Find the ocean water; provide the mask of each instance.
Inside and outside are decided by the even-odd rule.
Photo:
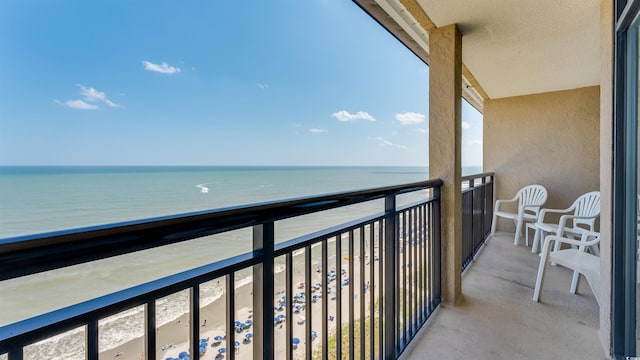
[[[0,167],[0,238],[138,219],[282,199],[428,180],[428,169],[416,167]],[[251,229],[245,229],[131,254],[120,256],[26,277],[0,282],[0,326],[113,292],[122,289],[248,251],[251,246]],[[275,224],[277,242],[382,210],[383,203],[379,201],[331,211],[318,215],[309,215]],[[133,309],[101,324],[108,336],[101,338],[101,349],[109,349],[140,335],[131,324],[141,321],[142,309]],[[58,353],[34,354],[34,358],[60,359],[82,358],[82,354],[72,354],[78,340],[65,336],[49,340],[35,351],[57,349]],[[168,322],[184,313],[187,298],[178,294],[175,299],[166,302],[160,323]],[[202,289],[203,303],[208,303],[221,296],[223,290],[212,284]],[[479,173],[481,168],[464,168],[463,174]],[[250,273],[238,280],[239,285],[250,281]]]

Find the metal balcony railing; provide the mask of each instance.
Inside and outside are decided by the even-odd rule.
[[[104,356],[100,346],[101,320],[137,307],[144,307],[143,359],[165,359],[157,337],[159,301],[178,292],[188,292],[189,308],[187,356],[196,360],[197,353],[218,352],[216,359],[238,357],[234,351],[221,352],[220,348],[233,349],[239,341],[248,342],[254,359],[293,358],[328,358],[395,359],[403,351],[440,302],[440,179],[417,183],[251,205],[37,235],[0,239],[0,281],[31,275],[37,276],[47,271],[235,230],[251,228],[253,251],[212,263],[41,315],[0,327],[0,359],[19,360],[29,357],[27,349],[34,344],[66,332],[79,329],[83,337],[80,347],[85,359],[98,359]],[[275,223],[304,215],[380,199],[384,199],[384,208],[372,215],[276,244]],[[219,340],[203,339],[201,308],[201,287],[212,280],[224,284],[224,312],[216,315],[224,322],[224,334]],[[252,271],[252,323],[238,323],[236,273]],[[420,195],[408,205],[397,206],[397,197],[409,193]],[[276,266],[283,268],[283,281],[277,281]],[[293,337],[301,325],[304,329],[302,339]],[[295,324],[294,316],[304,317],[303,325]],[[245,332],[250,326],[252,338]]]
[[[493,204],[494,172],[478,174],[462,177],[462,268],[463,270],[472,262],[474,257],[480,248],[484,243],[490,232],[493,213]]]

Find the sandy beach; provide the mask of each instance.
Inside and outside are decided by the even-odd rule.
[[[330,281],[328,285],[331,289],[328,299],[317,298],[316,302],[311,304],[311,319],[304,319],[304,307],[300,313],[293,315],[292,336],[300,339],[300,343],[294,351],[294,359],[305,359],[305,321],[311,321],[312,329],[319,336],[312,343],[314,353],[321,347],[322,325],[322,301],[328,301],[328,329],[330,338],[335,333],[337,325],[335,321],[337,306],[335,299],[336,284],[344,285],[345,280],[354,283],[354,317],[359,319],[360,309],[359,291],[361,284],[358,255],[353,258],[355,276],[348,276],[348,257],[341,256],[341,267],[345,273],[336,275],[335,279]],[[208,339],[206,353],[199,359],[208,360],[219,360],[227,358],[226,354],[219,354],[220,349],[231,350],[225,340],[216,343],[214,339],[219,336],[225,336],[225,322],[226,306],[224,296],[201,308],[200,318],[206,325],[200,324],[201,339]],[[189,314],[184,314],[177,319],[161,326],[157,330],[157,359],[178,358],[181,352],[189,352]],[[144,351],[144,337],[139,337],[110,350],[100,353],[100,359],[135,360],[146,359]],[[251,283],[237,287],[235,294],[236,315],[234,320],[244,322],[252,319],[253,296]],[[252,334],[252,327],[235,333],[235,340],[240,343],[234,356],[239,360],[253,359],[253,342],[246,338],[246,334]],[[275,325],[274,332],[276,358],[285,358],[286,321]],[[285,289],[285,272],[279,272],[274,275],[275,283],[274,305],[278,306]],[[349,286],[342,286],[342,323],[347,325],[349,317]],[[302,266],[294,263],[293,293],[298,294],[305,291],[299,288],[299,284],[305,280]],[[316,271],[321,265],[316,261],[312,266],[312,284],[322,283],[322,273]],[[363,285],[371,283],[367,259]],[[369,294],[366,290],[365,307],[365,317],[368,317],[369,301]],[[329,269],[336,268],[335,256],[329,256]],[[274,316],[287,314],[284,310],[274,312]],[[313,292],[309,296],[321,294],[321,289]],[[375,283],[376,289],[379,282],[376,275]],[[198,359],[196,354],[190,359]]]

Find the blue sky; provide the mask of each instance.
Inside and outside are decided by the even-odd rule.
[[[144,1],[6,0],[0,1],[0,165],[428,165],[428,67],[349,0],[197,1]],[[463,102],[463,165],[480,165],[482,160],[482,116]]]

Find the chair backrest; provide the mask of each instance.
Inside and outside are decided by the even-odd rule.
[[[574,216],[581,216],[592,217],[589,219],[574,219],[574,227],[579,224],[583,224],[589,227],[590,230],[593,230],[595,223],[596,217],[600,215],[600,191],[594,191],[582,195],[578,197],[572,206],[575,206]]]
[[[526,206],[534,206],[536,209],[529,209],[537,213],[542,205],[546,202],[547,198],[547,191],[545,187],[541,185],[537,185],[529,185],[524,187],[518,191],[517,196],[519,200],[519,207]]]

